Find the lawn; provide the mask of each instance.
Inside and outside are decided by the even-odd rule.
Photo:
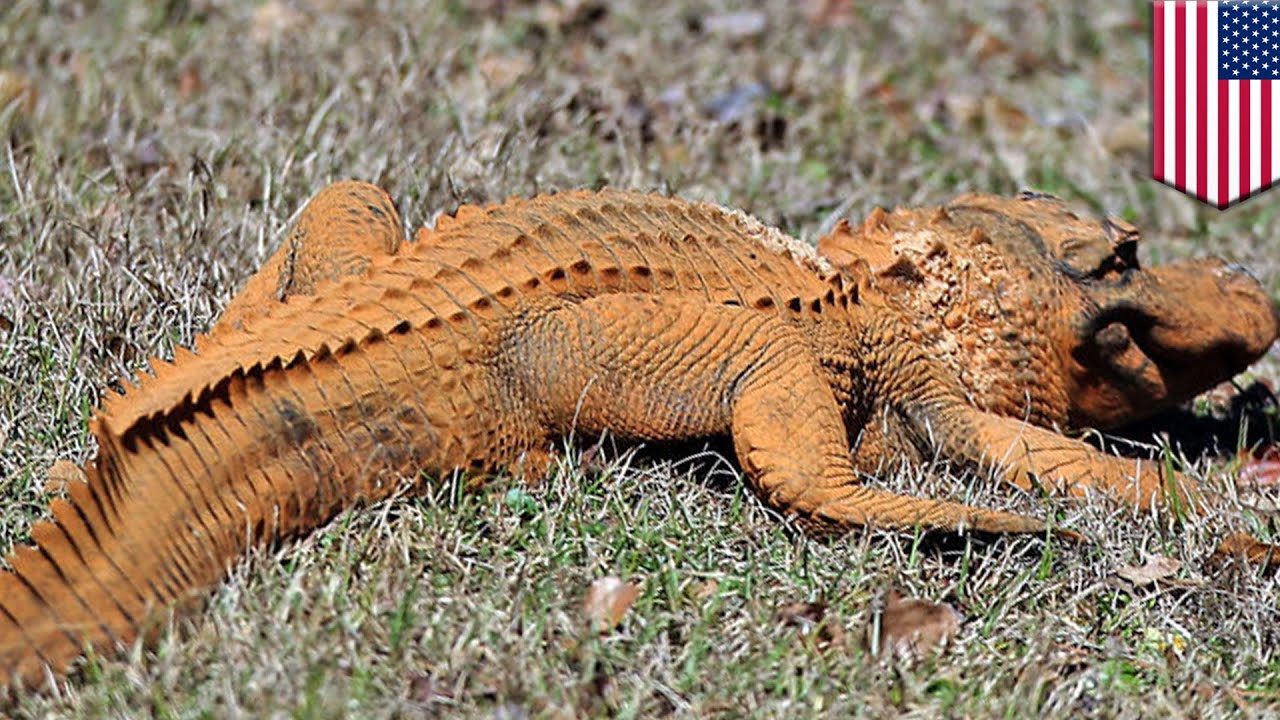
[[[47,506],[46,471],[56,459],[87,461],[95,452],[85,425],[99,399],[155,357],[192,344],[245,279],[276,246],[293,213],[324,183],[353,176],[386,186],[412,228],[465,204],[570,187],[650,189],[739,207],[806,240],[878,206],[938,203],[961,191],[1043,190],[1141,225],[1146,263],[1214,253],[1250,267],[1280,297],[1280,191],[1219,213],[1148,179],[1149,8],[1116,2],[822,2],[710,3],[327,0],[170,0],[153,3],[12,0],[0,10],[0,549],[22,541]],[[494,717],[664,716],[1179,717],[1280,712],[1280,590],[1275,575],[1207,560],[1227,528],[1249,527],[1274,540],[1275,514],[1245,508],[1277,499],[1229,495],[1205,517],[1183,522],[1115,506],[1037,499],[932,466],[882,479],[883,487],[1063,518],[1099,542],[1070,547],[1038,538],[931,538],[870,530],[819,540],[791,528],[744,489],[723,445],[694,446],[675,456],[606,445],[603,452],[572,452],[543,485],[501,480],[475,495],[447,486],[343,516],[307,539],[249,557],[197,615],[177,617],[155,646],[89,663],[61,693],[22,697],[16,717]],[[861,642],[891,590],[954,606],[965,618],[950,646],[915,663],[872,656]],[[582,601],[593,582],[612,575],[639,591],[616,629],[589,629]],[[1166,447],[1155,451],[1216,487],[1232,489],[1232,455],[1191,455]],[[1181,563],[1173,578],[1141,588],[1116,574],[1157,555]],[[1280,356],[1273,350],[1252,376],[1280,377]],[[794,619],[796,606],[825,617],[816,630]],[[1275,408],[1252,415],[1274,426]]]

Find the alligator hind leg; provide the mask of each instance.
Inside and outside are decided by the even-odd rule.
[[[376,257],[397,254],[403,239],[401,220],[388,194],[374,185],[356,181],[340,181],[327,186],[309,200],[279,248],[249,280],[230,302],[208,335],[242,328],[244,321],[263,314],[271,307],[292,296],[313,294],[317,282],[361,274]],[[83,480],[84,470],[69,462],[51,468],[48,474],[51,494],[58,494],[69,480]],[[197,344],[208,342],[207,336]]]
[[[292,296],[312,294],[319,282],[361,274],[376,257],[396,254],[403,240],[403,228],[397,211],[387,193],[374,185],[356,181],[340,181],[327,186],[310,199],[279,248],[249,280],[229,304],[213,329],[239,328],[246,319],[262,314],[271,306]]]
[[[975,529],[992,532],[1042,532],[1046,525],[1038,519],[946,502],[891,494],[860,485],[848,452],[845,425],[833,393],[803,334],[778,318],[749,310],[649,295],[623,294],[595,298],[548,312],[510,342],[501,373],[512,378],[548,430],[554,434],[612,432],[623,437],[659,441],[730,433],[747,480],[767,503],[810,524],[833,526],[871,525],[894,528]]]

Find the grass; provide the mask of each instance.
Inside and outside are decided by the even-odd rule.
[[[963,190],[1007,192],[1033,186],[1142,223],[1148,262],[1213,252],[1252,267],[1280,295],[1276,202],[1270,194],[1220,214],[1147,179],[1147,10],[1110,3],[852,3],[845,24],[824,25],[790,2],[765,2],[765,29],[742,37],[708,31],[707,18],[736,8],[720,3],[347,2],[334,0],[262,5],[215,0],[81,4],[16,0],[0,8],[0,68],[27,76],[38,97],[0,111],[0,548],[21,540],[47,504],[43,472],[58,457],[84,461],[94,453],[84,424],[101,395],[152,357],[191,343],[278,240],[293,211],[324,182],[354,176],[388,187],[412,227],[460,204],[576,186],[651,188],[740,207],[805,238],[878,205],[935,203]],[[1203,519],[1179,523],[1113,507],[1036,500],[925,468],[884,478],[887,487],[1060,516],[1101,540],[1093,547],[1063,547],[1037,539],[935,540],[872,531],[817,541],[795,532],[743,490],[730,465],[715,455],[679,462],[621,451],[603,463],[572,456],[545,485],[526,489],[503,481],[484,493],[395,500],[340,519],[306,540],[248,559],[196,617],[176,620],[155,648],[92,662],[61,695],[22,698],[17,717],[644,716],[1215,716],[1280,710],[1277,579],[1204,562],[1224,528],[1241,521],[1232,501]],[[869,658],[856,641],[886,588],[953,604],[967,617],[952,648],[915,666]],[[641,594],[618,630],[602,635],[585,632],[580,602],[590,582],[608,573],[639,584]],[[849,640],[825,651],[776,618],[779,607],[821,601]],[[1184,587],[1132,588],[1113,573],[1151,553],[1181,559]],[[1221,484],[1223,460],[1193,457],[1193,473]],[[1254,372],[1276,377],[1274,351]]]

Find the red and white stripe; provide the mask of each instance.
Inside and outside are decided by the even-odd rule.
[[[1272,80],[1218,80],[1218,24],[1219,2],[1193,1],[1162,1],[1154,3],[1153,58],[1153,177],[1207,203],[1223,208],[1265,190],[1280,179],[1280,136],[1273,118],[1280,118],[1280,93],[1273,92]]]

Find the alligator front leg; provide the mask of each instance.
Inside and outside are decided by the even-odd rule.
[[[921,449],[960,464],[978,468],[1027,491],[1042,489],[1053,494],[1082,497],[1101,493],[1139,507],[1172,505],[1195,511],[1200,499],[1192,481],[1176,471],[1166,471],[1157,461],[1122,458],[1104,453],[1085,443],[1033,425],[1025,421],[986,412],[969,404],[956,384],[950,381],[944,368],[925,357],[916,357],[900,365],[910,369],[911,382],[881,382],[887,407],[906,423]]]
[[[663,440],[730,434],[749,483],[766,502],[806,523],[837,526],[870,525],[893,528],[975,529],[992,532],[1042,532],[1046,525],[1037,519],[947,502],[891,494],[859,485],[847,448],[845,426],[833,394],[802,332],[772,315],[678,298],[627,294],[600,297],[550,312],[510,340],[504,373],[516,378],[549,431],[558,434],[611,432],[634,439]]]
[[[1057,494],[1080,497],[1095,493],[1106,494],[1140,507],[1178,503],[1185,509],[1195,509],[1199,499],[1192,482],[1177,472],[1167,475],[1157,462],[1126,459],[1106,454],[1079,440],[1068,438],[1018,419],[986,412],[970,404],[961,385],[940,362],[926,355],[919,345],[905,339],[911,337],[903,321],[886,315],[866,327],[863,342],[868,354],[877,355],[871,384],[886,409],[897,416],[920,449],[966,466],[975,466],[1025,490],[1042,489]]]
[[[948,456],[978,465],[1017,486],[1029,490],[1039,487],[1056,494],[1083,497],[1100,492],[1139,507],[1175,506],[1194,512],[1200,503],[1199,493],[1192,482],[1180,473],[1165,469],[1159,461],[1122,458],[1104,453],[1081,441],[1066,437],[1018,420],[984,412],[966,404],[957,404],[947,408],[921,413],[920,423],[929,425],[942,451]]]

